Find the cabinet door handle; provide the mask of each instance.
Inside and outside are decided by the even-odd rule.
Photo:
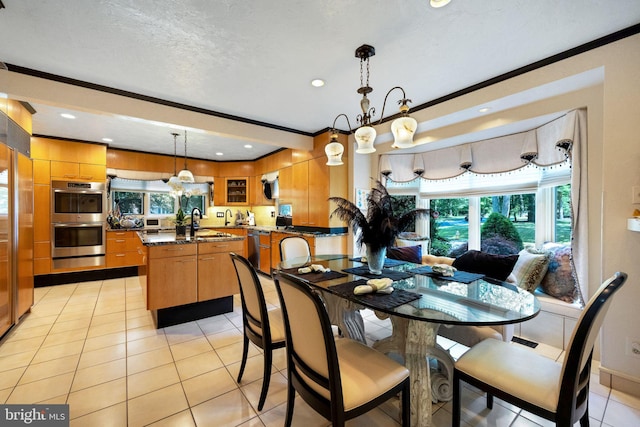
[[[125,254],[116,254],[116,257],[124,257],[127,255]]]
[[[215,258],[213,257],[209,257],[207,258],[200,258],[200,261],[206,261],[215,260]]]
[[[190,260],[182,260],[179,262],[184,263],[188,263],[196,261],[192,259],[188,259]]]
[[[167,248],[166,251],[181,251],[184,249],[180,247],[181,248]]]
[[[116,242],[119,243],[124,243],[125,241],[125,239],[117,239]]]

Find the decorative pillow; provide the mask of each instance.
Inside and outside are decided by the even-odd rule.
[[[519,254],[518,260],[513,269],[513,273],[516,277],[518,286],[523,289],[532,292],[538,287],[547,271],[549,260],[549,254],[546,252],[537,252],[534,250],[523,249]]]
[[[422,262],[422,247],[419,245],[415,246],[393,247],[387,248],[386,256],[391,259],[401,260],[419,264]]]
[[[563,301],[571,303],[575,301],[578,297],[578,293],[577,284],[574,278],[570,260],[571,258],[571,249],[570,245],[564,245],[553,243],[543,245],[543,249],[547,250],[550,254],[550,258],[547,273],[542,280],[540,286],[544,292]]]
[[[518,259],[518,255],[496,255],[474,250],[469,250],[455,259],[452,264],[457,270],[473,273],[485,274],[487,276],[502,281],[506,279],[512,271]]]

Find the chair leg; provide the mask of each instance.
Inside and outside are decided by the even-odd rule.
[[[493,409],[493,395],[488,392],[487,393],[487,398],[486,396],[487,405],[486,405],[489,410]]]
[[[580,422],[580,426],[583,427],[589,427],[589,422],[588,407],[584,415],[581,417]]]
[[[266,398],[270,382],[271,369],[272,359],[272,352],[271,348],[265,348],[263,356],[264,361],[263,378],[263,382],[257,410],[261,411],[264,405]]]
[[[460,379],[458,377],[457,371],[454,370],[453,378],[452,383],[453,383],[452,404],[452,427],[460,427],[461,409],[461,389]]]
[[[402,408],[401,406],[402,414],[402,427],[410,427],[411,416],[410,405],[410,380],[406,380],[402,392]]]
[[[248,337],[244,334],[243,345],[243,351],[241,364],[239,372],[237,379],[237,383],[240,383],[246,364],[248,352],[249,341]]]
[[[289,427],[291,426],[294,407],[295,397],[295,390],[292,383],[290,379],[288,379],[287,398],[287,406],[285,420],[284,427]]]

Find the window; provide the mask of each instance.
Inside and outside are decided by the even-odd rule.
[[[193,195],[187,196],[183,195],[181,198],[181,206],[184,213],[190,213],[194,208],[198,208],[201,212],[205,211],[205,195]]]
[[[418,204],[425,203],[432,211],[428,232],[431,239],[431,251],[433,255],[455,257],[470,249],[474,249],[497,254],[514,254],[528,246],[540,246],[546,242],[570,243],[571,239],[570,174],[568,163],[551,168],[525,168],[509,173],[507,180],[504,175],[478,175],[470,173],[453,179],[436,181],[418,178],[412,182],[398,183],[387,181],[388,191],[419,192]]]
[[[153,215],[160,215],[173,214],[175,205],[175,197],[168,193],[149,193],[149,213]]]
[[[114,212],[118,211],[123,215],[140,215],[144,214],[144,193],[139,192],[119,191],[112,192],[113,208],[112,206]]]
[[[180,205],[185,213],[190,213],[195,206],[204,213],[208,202],[209,184],[185,184],[185,193],[181,197],[179,205],[178,197],[171,193],[169,186],[161,180],[151,181],[129,179],[113,178],[111,182],[111,191],[112,208],[115,213],[117,202],[121,215],[167,216],[175,215]]]

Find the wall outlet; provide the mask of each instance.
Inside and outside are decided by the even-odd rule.
[[[625,350],[626,355],[634,357],[640,358],[640,339],[627,337],[626,340],[626,352]]]
[[[271,211],[270,214],[273,219],[275,216],[275,211]]]
[[[635,204],[640,204],[640,186],[636,186],[632,187],[632,203]]]
[[[224,218],[224,213],[222,212],[216,212],[216,217],[219,218]]]

